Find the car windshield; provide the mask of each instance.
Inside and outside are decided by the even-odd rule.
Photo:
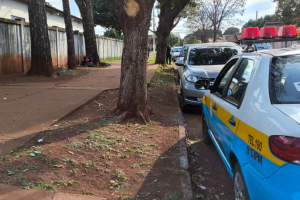
[[[180,57],[185,57],[187,50],[189,46],[184,46],[181,50]]]
[[[271,62],[270,79],[270,97],[273,104],[300,104],[300,55],[289,55],[291,56],[274,57]]]
[[[181,48],[175,48],[174,47],[173,52],[180,52],[181,50]]]
[[[194,48],[190,50],[189,59],[189,65],[217,65],[226,64],[227,61],[233,56],[238,54],[238,52],[237,48],[233,47],[217,47],[215,48]]]
[[[270,49],[272,48],[270,44],[268,43],[263,43],[259,44],[253,44],[256,46],[257,50]]]

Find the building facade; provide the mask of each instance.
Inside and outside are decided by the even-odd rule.
[[[28,4],[27,0],[0,0],[0,18],[10,19],[15,20],[20,20],[24,18],[25,22],[29,22],[28,5]],[[65,28],[64,16],[64,12],[53,7],[48,5],[46,5],[47,22],[48,26],[56,26],[60,28]],[[72,17],[73,30],[78,30],[79,32],[83,32],[83,28],[82,19],[79,18],[74,16],[70,16]]]

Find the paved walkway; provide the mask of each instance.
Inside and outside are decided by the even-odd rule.
[[[16,79],[16,81],[4,84],[0,84],[0,156],[4,155],[27,140],[34,134],[51,125],[89,101],[105,90],[119,88],[121,61],[115,61],[117,62],[112,62],[110,67],[88,73],[87,75],[75,78],[68,81],[59,82],[51,80],[47,81],[42,81],[35,77],[24,77],[20,80]],[[148,65],[147,78],[148,83],[149,83],[158,65]],[[32,80],[30,81],[22,82],[24,78]]]

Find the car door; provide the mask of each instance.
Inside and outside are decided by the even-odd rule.
[[[208,125],[214,137],[219,144],[220,139],[220,135],[218,134],[217,127],[217,123],[219,123],[218,117],[217,116],[219,103],[222,97],[223,91],[226,87],[227,79],[231,77],[230,76],[235,66],[239,59],[240,58],[234,58],[227,63],[221,71],[217,78],[216,79],[211,92],[206,94],[207,98],[208,96],[206,106],[203,106],[204,112],[207,119]]]
[[[255,64],[254,60],[246,58],[242,58],[235,69],[234,72],[228,80],[227,78],[227,82],[225,90],[223,90],[222,99],[220,99],[218,106],[218,110],[217,117],[219,121],[217,124],[216,130],[219,137],[218,136],[219,143],[224,154],[227,159],[229,159],[229,155],[232,141],[234,138],[241,118],[242,112],[240,108],[250,79],[251,74]]]

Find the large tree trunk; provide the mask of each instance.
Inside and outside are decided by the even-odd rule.
[[[146,123],[150,121],[150,110],[147,103],[147,84],[146,75],[147,67],[148,47],[147,49],[148,31],[150,26],[151,12],[154,4],[154,0],[130,0],[125,3],[125,1],[117,2],[113,0],[109,0],[111,7],[119,22],[123,30],[124,36],[124,47],[122,57],[120,86],[117,110],[119,113],[123,113],[120,117],[120,121],[130,117],[134,117],[143,122]]]
[[[99,56],[97,51],[96,36],[95,37],[94,22],[93,17],[92,4],[91,0],[75,0],[76,4],[77,4],[80,11],[83,23],[84,33],[85,42],[86,50],[86,56],[88,57],[92,57],[93,59],[94,64],[97,65],[100,61]]]
[[[28,75],[32,75],[45,76],[49,77],[53,76],[53,68],[51,54],[50,43],[49,39],[47,23],[47,19],[45,7],[45,1],[37,0],[29,0],[28,10],[29,12],[30,27],[31,45],[31,67],[27,74]]]
[[[170,33],[167,32],[157,31],[157,48],[156,59],[155,63],[158,64],[165,65],[166,61],[166,48],[168,44],[168,38],[170,34]],[[166,27],[162,27],[166,29],[168,28]]]
[[[73,33],[73,29],[71,16],[70,11],[69,0],[62,0],[63,2],[64,17],[66,28],[67,41],[68,51],[68,69],[76,69],[75,52],[74,38]]]
[[[190,0],[182,0],[175,2],[176,6],[173,5],[174,2],[172,0],[168,0],[163,3],[162,4],[160,8],[159,23],[156,34],[157,34],[158,38],[157,48],[156,59],[155,63],[158,64],[164,65],[166,60],[166,49],[168,38],[170,34],[173,29],[178,23],[179,21],[175,23],[174,23],[180,12],[183,10]]]

